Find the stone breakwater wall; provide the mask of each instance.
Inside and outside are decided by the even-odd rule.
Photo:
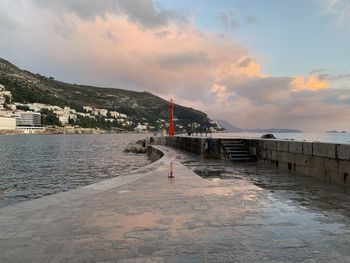
[[[176,136],[174,137],[155,137],[154,139],[154,143],[157,144],[175,148],[194,154],[198,155],[203,157],[205,153],[205,144],[206,140],[205,138],[197,137],[181,137]]]
[[[146,152],[149,159],[153,162],[154,162],[160,159],[164,156],[164,153],[160,150],[158,148],[151,146],[153,145],[148,145],[146,149]]]
[[[281,140],[246,139],[248,140],[245,140],[249,147],[251,153],[256,155],[260,161],[274,166],[292,171],[302,175],[316,177],[320,179],[332,182],[337,184],[341,184],[350,186],[350,145],[330,143],[312,142],[305,142]]]
[[[344,144],[313,142],[304,142],[284,140],[260,139],[255,139],[239,138],[249,147],[250,153],[258,158],[258,162],[270,165],[279,168],[284,169],[306,176],[311,176],[337,184],[350,186],[350,145]],[[211,143],[212,147],[209,153],[206,147],[207,138],[203,137],[176,137],[158,137],[154,138],[154,143],[180,149],[190,153],[198,155],[204,158],[218,159],[223,158],[221,151],[221,141],[227,140],[223,138],[212,138]]]

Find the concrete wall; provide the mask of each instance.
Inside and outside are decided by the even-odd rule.
[[[220,159],[220,146],[218,142],[218,139],[214,139],[205,137],[180,137],[174,136],[176,137],[155,137],[154,139],[156,144],[164,145],[170,147],[176,148],[187,152],[201,156],[202,158],[213,159]],[[206,144],[207,140],[210,140],[212,145],[210,153],[206,148]]]
[[[337,184],[346,185],[350,186],[350,145],[329,143],[311,142],[303,142],[283,140],[257,139],[249,139],[241,138],[249,147],[251,154],[257,156],[259,162],[283,169],[286,169],[305,176],[311,176]],[[213,149],[210,153],[207,152],[205,146],[207,138],[203,137],[154,137],[155,143],[183,150],[200,156],[206,158],[220,159],[222,157],[220,154],[220,140],[225,140],[217,138],[212,139]]]
[[[16,128],[16,119],[11,117],[0,117],[0,130],[15,130]]]
[[[251,152],[255,152],[260,162],[266,163],[281,168],[286,169],[303,175],[316,177],[320,179],[329,181],[337,184],[350,185],[350,145],[329,143],[311,142],[304,142],[280,140],[249,139],[245,141],[248,143]]]
[[[150,145],[148,145],[146,151],[147,151],[147,155],[153,163],[154,162],[158,160],[164,156],[163,152],[158,149],[157,148]]]

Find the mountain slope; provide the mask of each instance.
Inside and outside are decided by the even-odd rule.
[[[147,123],[152,126],[157,130],[160,129],[160,120],[168,121],[168,102],[148,92],[139,92],[120,89],[95,87],[84,85],[70,84],[55,80],[51,77],[47,77],[24,70],[18,68],[9,62],[0,58],[0,84],[5,85],[6,89],[12,92],[13,97],[13,101],[21,103],[41,103],[63,107],[67,106],[84,113],[83,106],[90,106],[94,108],[101,108],[126,114],[130,117],[134,124],[139,123]],[[196,123],[200,124],[198,130],[215,126],[204,112],[178,105],[175,105],[174,114],[177,120],[176,124],[185,128]]]
[[[218,123],[223,127],[224,127],[226,131],[231,132],[243,132],[244,130],[224,120],[217,120]]]
[[[285,128],[278,129],[274,128],[266,129],[254,128],[256,129],[248,129],[240,128],[226,121],[222,120],[217,120],[217,121],[226,131],[231,132],[238,132],[257,133],[302,133],[302,131],[295,129],[283,129]]]

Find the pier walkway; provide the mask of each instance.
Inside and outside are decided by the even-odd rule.
[[[342,186],[332,186],[311,177],[307,182],[299,182],[298,176],[279,171],[252,167],[246,179],[240,176],[225,180],[216,179],[208,180],[200,177],[178,161],[178,151],[161,146],[156,146],[166,154],[162,159],[130,175],[116,178],[68,192],[54,195],[6,207],[0,208],[0,262],[119,262],[123,263],[140,262],[299,262],[307,263],[322,262],[350,262],[350,196]],[[274,187],[264,188],[263,183]],[[167,178],[171,172],[174,178]]]

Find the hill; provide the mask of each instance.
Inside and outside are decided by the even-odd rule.
[[[232,124],[231,123],[224,120],[217,120],[217,121],[221,126],[225,128],[226,131],[231,132],[244,132],[244,129],[242,129]]]
[[[226,131],[231,132],[238,132],[257,133],[302,133],[302,131],[295,129],[286,129],[282,128],[278,129],[274,128],[266,129],[254,128],[256,129],[248,129],[240,128],[226,121],[222,120],[217,120],[217,121]]]
[[[104,88],[85,85],[71,84],[56,80],[52,77],[48,77],[38,74],[34,74],[28,71],[20,69],[6,60],[0,58],[0,84],[3,84],[12,94],[14,102],[25,104],[32,103],[41,103],[51,105],[56,105],[62,108],[69,107],[78,112],[86,112],[84,106],[116,112],[127,115],[131,123],[128,129],[132,130],[139,124],[146,125],[151,128],[148,130],[160,130],[166,127],[169,114],[167,101],[149,92],[139,92],[114,88]],[[218,128],[215,122],[209,119],[205,113],[197,110],[179,105],[175,105],[174,112],[177,130],[186,130],[189,126],[193,130],[201,130],[212,127],[212,129]],[[115,126],[126,127],[120,123],[116,122]]]

